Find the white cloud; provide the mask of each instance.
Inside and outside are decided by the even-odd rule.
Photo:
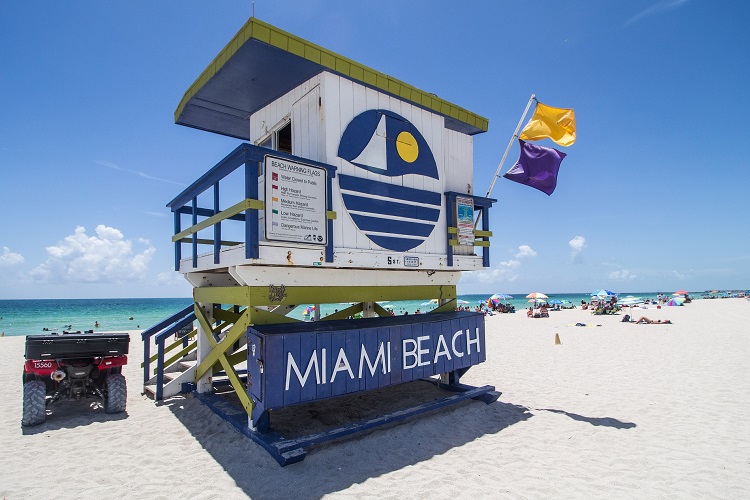
[[[519,248],[519,252],[514,256],[518,259],[528,257],[532,257],[537,255],[537,252],[533,250],[530,246],[526,245],[520,245]]]
[[[688,2],[688,0],[661,0],[640,12],[626,21],[625,26],[632,24],[645,18],[658,13],[674,10],[682,6]]]
[[[536,256],[537,252],[527,245],[520,245],[513,259],[500,262],[497,267],[476,273],[471,273],[477,275],[477,279],[481,282],[486,283],[490,283],[500,281],[511,282],[516,280],[519,276],[513,272],[520,267],[523,259]]]
[[[20,254],[12,252],[9,247],[3,246],[2,249],[2,254],[0,254],[0,267],[12,267],[20,264],[25,261],[24,257]]]
[[[610,272],[608,276],[610,280],[615,281],[631,281],[637,278],[637,275],[631,273],[626,269],[622,269],[622,270]]]
[[[586,246],[586,241],[585,237],[579,235],[571,239],[568,243],[572,251],[571,256],[574,261],[578,257]]]
[[[140,253],[133,252],[134,241],[125,238],[120,230],[99,224],[95,229],[96,236],[88,236],[84,227],[80,226],[76,227],[74,234],[67,236],[57,244],[46,248],[48,259],[29,273],[29,279],[49,283],[117,283],[139,281],[147,277],[149,264],[156,249],[146,240],[139,239],[134,242],[145,247]]]

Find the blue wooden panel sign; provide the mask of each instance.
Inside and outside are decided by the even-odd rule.
[[[445,313],[351,320],[271,325],[258,325],[248,328],[248,393],[256,404],[253,414],[254,421],[265,410],[373,389],[467,368],[486,360],[484,316],[478,313],[466,312]]]

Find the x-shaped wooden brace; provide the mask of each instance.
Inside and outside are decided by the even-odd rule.
[[[195,368],[195,382],[199,380],[210,371],[217,362],[221,364],[244,409],[249,416],[252,412],[253,404],[246,392],[246,388],[233,366],[227,358],[227,351],[231,349],[234,343],[239,340],[246,331],[250,321],[248,308],[243,312],[221,341],[217,343],[213,335],[214,331],[210,325],[209,321],[204,312],[196,302],[194,306],[196,317],[212,349],[208,356]]]

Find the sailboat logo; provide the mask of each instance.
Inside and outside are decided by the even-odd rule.
[[[338,178],[344,204],[357,227],[372,241],[383,248],[395,251],[408,251],[420,245],[431,233],[440,215],[443,193],[403,186],[404,176],[410,175],[439,180],[438,168],[431,150],[423,136],[413,124],[398,114],[385,110],[368,110],[355,117],[348,125],[342,135],[337,155],[358,168],[381,175],[380,179],[339,174]]]

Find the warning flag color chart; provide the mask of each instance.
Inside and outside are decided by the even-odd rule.
[[[265,158],[266,238],[270,240],[307,243],[321,245],[327,245],[326,202],[326,169],[271,156]]]

